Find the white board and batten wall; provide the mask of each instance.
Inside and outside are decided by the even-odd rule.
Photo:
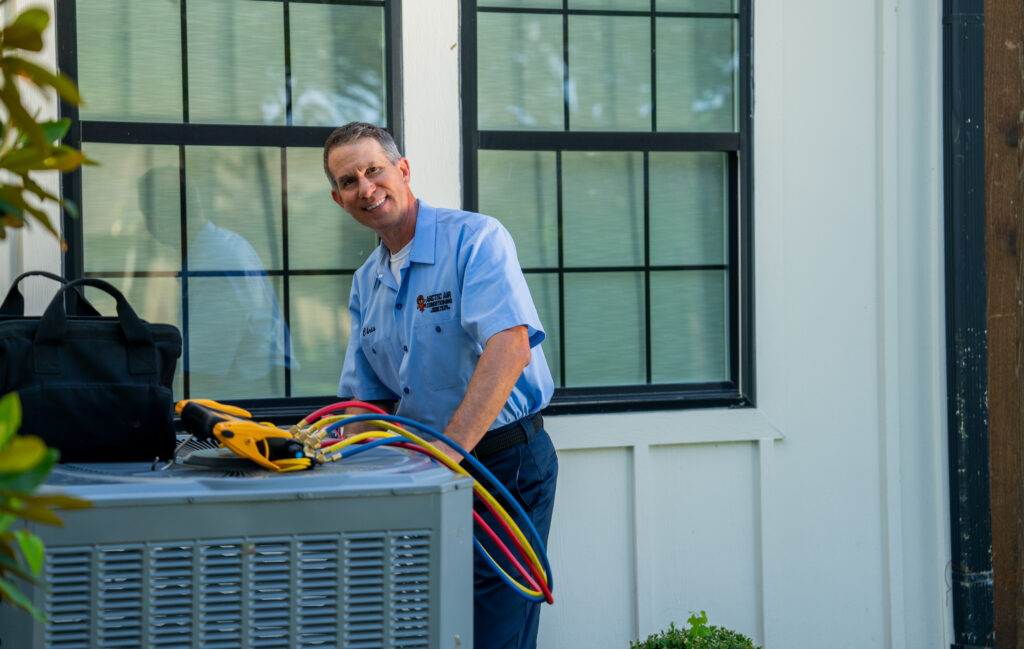
[[[540,646],[549,649],[625,649],[631,640],[685,621],[690,611],[707,610],[711,622],[744,632],[769,649],[919,649],[950,645],[949,562],[943,304],[941,92],[941,6],[925,0],[828,1],[754,0],[754,248],[757,408],[550,417],[546,421],[559,453],[561,472],[549,552],[556,581],[556,604],[542,612]],[[404,0],[403,5],[404,130],[415,193],[434,205],[459,205],[461,193],[458,0]],[[26,268],[59,269],[59,253],[48,238],[34,231],[0,244],[0,281]]]

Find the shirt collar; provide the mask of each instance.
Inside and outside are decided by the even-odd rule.
[[[410,256],[410,262],[433,264],[435,257],[435,245],[437,216],[436,209],[422,201],[418,200],[417,218],[414,235],[413,246]],[[389,251],[382,241],[378,246],[376,252],[376,268],[375,277],[378,282],[383,282],[393,288],[398,288],[389,267]]]
[[[433,264],[435,259],[435,242],[437,219],[436,209],[419,199],[413,247],[410,257],[411,261],[419,263]]]

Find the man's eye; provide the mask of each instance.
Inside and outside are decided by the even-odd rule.
[[[376,167],[369,167],[366,173],[369,175],[374,175],[378,172],[380,168]]]
[[[342,181],[342,187],[346,187],[351,185],[353,181],[351,180],[353,179],[346,179]]]

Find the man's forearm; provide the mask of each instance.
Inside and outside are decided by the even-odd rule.
[[[527,327],[521,325],[494,334],[487,342],[469,383],[466,394],[443,432],[448,437],[468,451],[473,449],[499,415],[523,369],[530,363],[531,357]],[[436,443],[438,447],[456,461],[461,460],[461,455],[443,443]]]

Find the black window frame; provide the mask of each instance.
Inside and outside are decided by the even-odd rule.
[[[292,81],[290,71],[289,6],[302,3],[382,7],[384,11],[385,50],[386,126],[401,149],[403,144],[402,41],[401,0],[253,0],[282,3],[284,14],[286,125],[188,123],[187,0],[180,0],[182,47],[183,122],[81,121],[78,108],[63,101],[59,105],[59,116],[71,118],[71,126],[64,142],[76,148],[92,143],[178,146],[179,163],[184,167],[185,147],[193,145],[271,147],[282,149],[282,176],[287,172],[284,151],[287,147],[321,147],[335,126],[292,126]],[[63,235],[68,247],[62,257],[62,273],[70,279],[85,277],[180,277],[186,291],[188,276],[201,276],[203,271],[152,272],[144,271],[86,273],[84,269],[84,241],[82,221],[65,210],[62,216]],[[337,400],[335,396],[291,397],[291,370],[285,367],[285,397],[241,399],[229,400],[250,410],[255,416],[277,421],[293,421],[317,407]],[[78,81],[77,49],[77,0],[55,0],[58,70]],[[269,277],[281,277],[283,289],[280,298],[287,329],[291,329],[289,277],[314,275],[352,275],[357,268],[321,270],[291,270],[288,261],[287,200],[282,196],[282,269],[265,271]],[[62,177],[62,195],[82,206],[82,173],[80,169]],[[181,219],[186,219],[185,192],[183,185]],[[184,372],[184,386],[188,392],[188,374]],[[187,300],[183,305],[183,317],[187,310]]]
[[[738,0],[736,12],[721,13],[656,11],[657,0],[645,11],[569,9],[569,0],[562,0],[562,8],[478,7],[477,0],[461,0],[460,38],[462,43],[461,80],[463,163],[463,210],[478,210],[478,150],[522,150],[556,152],[559,251],[562,245],[562,202],[561,151],[639,152],[643,154],[645,228],[649,217],[648,154],[657,151],[708,151],[728,154],[729,209],[728,255],[730,379],[724,382],[659,384],[651,383],[650,274],[653,267],[649,262],[649,237],[644,240],[644,266],[608,269],[644,271],[646,299],[645,334],[647,384],[577,388],[557,387],[547,413],[560,414],[722,407],[755,406],[754,294],[752,208],[753,191],[752,48],[752,0]],[[477,11],[561,15],[563,20],[563,66],[568,58],[566,32],[569,15],[652,17],[652,84],[656,89],[656,65],[653,54],[656,41],[653,37],[654,17],[709,18],[738,18],[739,79],[738,90],[738,132],[682,132],[662,131],[620,132],[598,131],[479,131],[477,119]],[[526,274],[533,272],[558,273],[559,286],[559,312],[564,315],[564,293],[562,286],[567,269],[559,263],[557,268],[523,269]],[[555,377],[556,386],[563,385],[565,369],[564,317],[560,317],[560,340],[562,377]],[[570,272],[602,270],[573,268]]]

